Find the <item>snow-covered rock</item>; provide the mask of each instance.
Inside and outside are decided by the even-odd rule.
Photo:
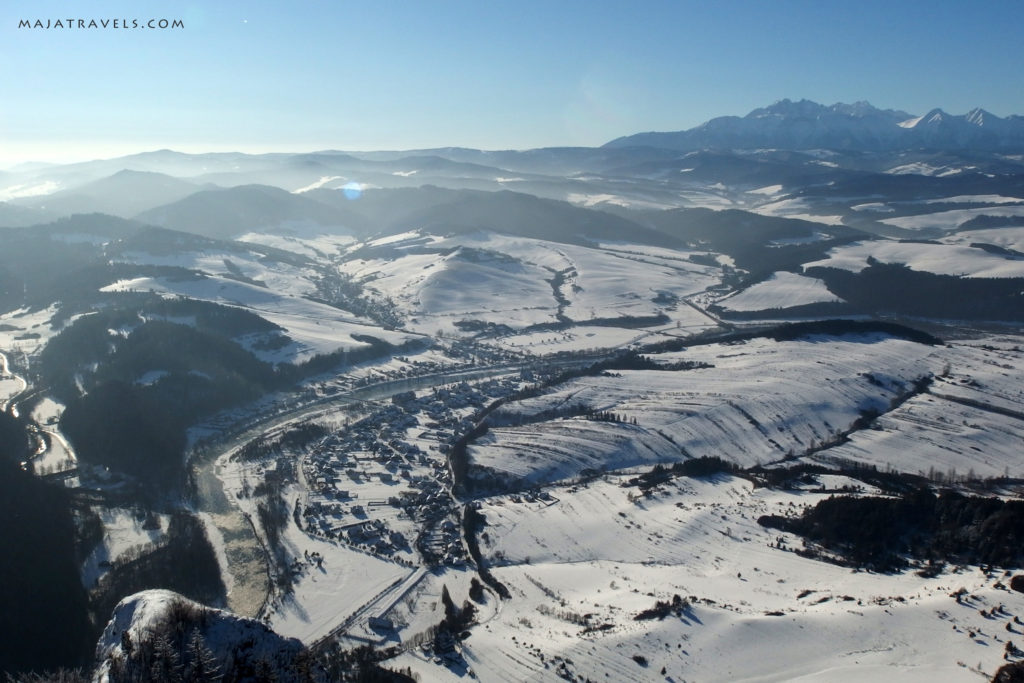
[[[229,612],[204,606],[169,590],[146,590],[124,598],[117,606],[97,645],[96,653],[97,669],[93,680],[97,682],[173,679],[175,673],[184,675],[186,680],[208,680],[202,676],[227,676],[232,680],[298,680],[313,666],[311,660],[299,640],[282,637],[258,621],[237,616]]]

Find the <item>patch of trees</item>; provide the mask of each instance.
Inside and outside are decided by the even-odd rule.
[[[856,310],[868,313],[886,312],[907,315],[970,320],[1024,321],[1024,278],[983,278],[943,275],[913,270],[904,264],[886,264],[869,257],[868,266],[859,272],[820,267],[808,269],[805,274],[825,281],[828,289],[851,304]]]
[[[641,351],[645,353],[656,353],[677,352],[693,346],[717,344],[740,343],[759,338],[766,338],[778,341],[787,341],[798,340],[811,335],[833,336],[882,334],[892,337],[929,345],[938,345],[944,343],[941,339],[917,329],[896,323],[878,320],[828,319],[802,322],[785,323],[755,330],[722,334],[714,333],[695,339],[673,339],[644,346]]]
[[[736,473],[738,469],[737,465],[716,456],[704,456],[675,463],[668,467],[658,463],[649,471],[629,480],[626,485],[639,487],[642,491],[647,491],[681,476],[694,477],[704,477],[722,473]]]
[[[248,333],[279,331],[279,327],[248,311],[189,299],[167,300],[142,294],[132,304],[112,307],[81,317],[51,340],[40,354],[40,378],[62,400],[70,400],[106,379],[133,382],[150,370],[162,370],[169,373],[203,373],[210,376],[232,372],[271,385],[281,382],[273,369],[233,342],[232,337]],[[178,318],[193,320],[195,325],[178,324],[168,321]]]
[[[369,645],[364,645],[351,650],[342,650],[336,644],[333,649],[319,655],[317,662],[321,665],[325,680],[332,681],[362,683],[411,683],[415,680],[410,669],[395,671],[381,667],[380,663],[400,654],[395,648],[377,649]]]
[[[462,523],[463,533],[469,553],[477,567],[480,578],[484,583],[490,587],[503,599],[511,599],[511,594],[507,587],[495,578],[485,563],[480,550],[477,536],[486,524],[486,518],[472,502],[464,507]],[[471,598],[474,592],[471,588]]]
[[[969,497],[950,490],[937,494],[922,488],[895,498],[833,496],[808,509],[799,517],[762,516],[758,521],[760,525],[795,533],[836,554],[852,565],[880,571],[896,571],[908,567],[908,558],[922,561],[982,564],[1005,567],[1020,567],[1024,562],[1024,501],[1005,501],[992,497]]]
[[[894,471],[878,470],[876,466],[850,461],[837,468],[805,463],[788,467],[779,467],[767,468],[759,466],[746,470],[745,474],[758,485],[781,489],[789,489],[796,488],[801,484],[813,483],[817,474],[840,474],[876,487],[884,492],[896,495],[908,494],[921,488],[927,484],[926,480],[920,476]]]
[[[378,338],[367,335],[353,334],[352,338],[367,345],[349,350],[341,350],[325,354],[318,354],[291,370],[286,367],[279,368],[279,372],[286,373],[295,381],[330,371],[340,366],[349,366],[384,357],[396,353],[409,353],[422,347],[425,342],[418,340],[410,340],[399,346],[395,346]]]
[[[20,468],[18,463],[28,457],[28,441],[22,424],[6,413],[0,413],[0,544],[4,558],[0,565],[0,672],[17,673],[79,666],[87,662],[95,642],[89,620],[87,595],[81,583],[74,548],[74,528],[71,499],[64,488],[50,485]]]
[[[325,426],[312,422],[305,422],[288,430],[279,436],[268,440],[262,439],[255,439],[247,443],[235,454],[234,458],[243,461],[253,461],[266,459],[281,454],[284,449],[298,451],[327,436],[331,432]]]
[[[681,617],[686,610],[690,608],[690,601],[681,597],[681,596],[675,593],[671,601],[657,601],[653,607],[643,610],[634,617],[634,620],[638,621],[655,619],[662,620],[671,615]]]
[[[33,441],[29,433],[27,424],[24,419],[15,417],[9,413],[0,411],[0,456],[12,463],[17,464],[27,461],[33,453]]]
[[[334,271],[325,272],[316,282],[317,296],[309,298],[370,319],[388,329],[392,329],[402,326],[403,320],[396,305],[390,298],[374,299],[365,295],[362,285],[350,276]]]
[[[103,238],[116,238],[140,228],[141,224],[109,216],[94,214],[90,215],[76,215],[51,224],[20,228],[6,228],[3,233],[4,247],[0,254],[0,310],[9,311],[24,305],[34,309],[43,308],[54,302],[95,295],[96,289],[115,280],[97,281],[96,274],[107,268],[102,246],[91,242],[65,240],[62,236],[72,234],[88,234]]]
[[[821,302],[778,308],[749,311],[738,311],[729,309],[717,304],[711,305],[708,309],[722,318],[729,320],[759,320],[772,317],[801,318],[827,318],[853,311],[848,303],[832,301],[833,302]]]
[[[277,329],[249,312],[201,302],[183,301],[163,303],[150,300],[140,309],[111,309],[80,318],[48,344],[41,354],[40,373],[43,381],[67,406],[60,423],[83,462],[107,466],[134,476],[162,491],[181,483],[185,429],[199,419],[216,412],[257,398],[266,392],[291,386],[299,372],[290,365],[275,370],[229,339],[232,334]],[[196,322],[195,327],[152,318],[143,323],[139,315],[161,317],[188,316]],[[137,380],[156,371],[150,382],[141,385]],[[125,330],[125,334],[111,335],[111,330]]]
[[[503,336],[512,334],[516,331],[508,325],[487,321],[467,319],[456,321],[452,324],[455,328],[463,332],[476,332],[478,337],[492,337]]]
[[[992,679],[992,683],[1024,683],[1024,662],[1014,662],[1005,664],[1001,667],[997,671]]]
[[[581,325],[592,326],[603,326],[636,329],[665,325],[670,322],[670,318],[664,313],[646,316],[620,316],[571,321],[567,318],[558,322],[534,324],[521,329],[518,333],[525,334],[540,332],[559,331],[567,330]]]
[[[219,566],[213,549],[199,520],[188,512],[178,511],[170,516],[164,544],[150,552],[114,564],[102,578],[92,595],[92,607],[96,623],[101,626],[109,617],[117,603],[126,596],[147,589],[169,589],[204,604],[222,604],[226,596],[226,589],[221,579]]]
[[[749,271],[756,276],[782,270],[797,270],[801,264],[821,259],[830,249],[869,236],[858,230],[845,226],[824,225],[796,219],[756,215],[746,211],[733,209],[720,211],[700,208],[654,212],[647,214],[650,223],[659,230],[684,241],[697,248],[707,249],[731,255],[739,268]],[[786,244],[784,240],[811,240]],[[812,240],[818,234],[822,239]]]

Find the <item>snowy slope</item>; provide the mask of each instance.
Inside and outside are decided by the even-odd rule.
[[[758,516],[810,506],[828,494],[755,489],[748,481],[723,475],[709,479],[680,479],[661,486],[650,498],[622,486],[626,477],[613,477],[580,487],[550,489],[551,501],[513,502],[503,497],[486,502],[481,511],[487,520],[484,552],[513,596],[496,611],[484,609],[482,622],[462,645],[461,654],[480,681],[552,680],[565,674],[597,680],[861,681],[875,677],[889,681],[971,681],[1001,665],[1006,639],[1021,643],[1020,627],[1007,632],[1005,624],[1024,611],[1024,596],[995,586],[1002,574],[987,575],[972,567],[925,579],[911,573],[886,575],[859,572],[796,555],[800,540],[757,525]],[[413,653],[394,660],[431,680],[458,680],[451,671]],[[675,594],[689,603],[679,616],[637,621],[635,617],[659,600],[670,602]],[[962,586],[972,596],[959,604],[949,594]],[[978,613],[1003,604],[1005,611],[992,618]]]
[[[331,306],[304,298],[298,293],[258,286],[222,277],[212,276],[187,280],[162,277],[144,277],[122,280],[103,288],[103,291],[141,291],[154,292],[169,296],[178,296],[245,308],[282,327],[292,343],[282,348],[269,351],[253,348],[254,353],[262,359],[271,362],[301,362],[319,354],[331,353],[342,349],[351,350],[368,346],[365,342],[354,339],[352,335],[372,336],[394,344],[401,344],[412,336],[384,330],[371,322]]]
[[[831,293],[823,281],[789,272],[776,272],[769,278],[725,299],[720,300],[716,303],[725,310],[741,312],[780,309],[809,304],[824,302],[842,302],[840,298]]]
[[[913,270],[948,275],[983,278],[1015,278],[1024,277],[1024,259],[1014,258],[959,244],[908,243],[885,240],[875,240],[842,246],[831,250],[825,259],[804,264],[804,268],[823,267],[836,268],[858,272],[868,267],[868,259],[872,258],[883,263],[903,263]],[[971,238],[972,233],[964,233],[964,237],[957,237],[958,243]]]
[[[550,482],[578,475],[585,470],[612,469],[714,454],[745,465],[776,461],[830,441],[853,424],[866,409],[884,410],[893,398],[908,390],[913,380],[933,372],[940,363],[933,347],[882,336],[849,337],[790,342],[755,339],[742,344],[698,346],[680,353],[654,357],[660,362],[692,361],[715,366],[685,371],[625,370],[572,380],[538,397],[502,406],[493,416],[494,427],[471,444],[469,451],[473,465],[525,482]],[[600,422],[582,418],[550,419],[520,426],[506,426],[546,411],[566,410],[578,405],[619,415],[624,422]]]
[[[688,324],[695,322],[691,313],[670,303],[718,283],[718,270],[687,261],[688,253],[621,243],[602,249],[482,232],[443,238],[410,233],[370,242],[365,250],[356,250],[340,268],[380,297],[391,299],[407,317],[409,328],[428,333],[453,333],[455,323],[471,320],[519,329],[532,325],[569,320],[585,324],[588,320],[665,314],[674,319],[676,309]],[[706,319],[696,324],[707,326]]]
[[[185,638],[191,638],[194,629],[209,654],[209,664],[223,675],[228,672],[243,677],[246,671],[258,671],[262,661],[267,674],[276,677],[294,675],[296,658],[303,650],[298,640],[282,638],[258,621],[239,617],[227,612],[203,606],[168,590],[147,590],[124,598],[117,606],[97,644],[96,657],[99,667],[94,675],[93,681],[150,679],[154,672],[141,653],[145,645],[156,643],[161,635],[176,646],[175,639],[181,638],[176,625],[183,624]],[[120,676],[115,676],[115,669],[120,669]]]

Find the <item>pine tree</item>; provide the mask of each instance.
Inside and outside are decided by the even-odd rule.
[[[197,628],[192,631],[187,648],[188,665],[185,669],[185,681],[193,682],[206,681],[215,681],[221,678],[216,658],[212,652],[206,645],[204,639]]]

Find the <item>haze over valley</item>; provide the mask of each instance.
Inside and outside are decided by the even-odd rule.
[[[1024,657],[1024,459],[1024,116],[880,109],[870,105],[785,100],[679,131],[637,132],[591,147],[192,154],[165,149],[94,161],[19,164],[0,171],[0,435],[5,531],[0,668],[15,675],[69,668],[93,680],[642,680],[973,681],[1020,674]]]

